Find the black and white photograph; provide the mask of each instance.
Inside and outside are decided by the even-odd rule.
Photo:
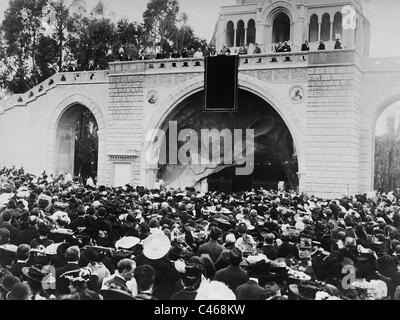
[[[2,307],[14,300],[65,301],[77,300],[126,301],[139,309],[144,300],[153,302],[144,318],[199,319],[214,315],[245,320],[249,301],[257,301],[260,308],[279,303],[280,309],[291,301],[400,300],[400,23],[400,0],[0,0],[0,298]]]

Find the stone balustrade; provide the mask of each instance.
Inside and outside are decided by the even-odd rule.
[[[29,102],[34,100],[43,95],[49,90],[50,90],[58,85],[85,84],[90,83],[101,83],[108,82],[108,71],[90,71],[86,72],[73,72],[57,73],[52,76],[36,86],[27,92],[23,94],[15,94],[9,97],[0,103],[0,114],[7,110],[14,107],[21,107],[26,106]]]

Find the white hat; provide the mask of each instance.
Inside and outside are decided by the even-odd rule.
[[[171,244],[169,238],[163,233],[153,233],[143,241],[143,255],[147,257],[148,259],[155,260],[159,259],[165,256],[169,251],[171,247]]]
[[[379,217],[377,220],[378,223],[386,223],[385,219],[383,217]]]
[[[27,187],[22,186],[22,187],[19,188],[17,192],[17,197],[20,198],[29,198],[30,194],[30,193]]]
[[[102,205],[101,204],[100,202],[96,200],[96,201],[93,202],[93,207],[96,208]]]
[[[132,248],[137,245],[140,241],[140,239],[136,237],[124,237],[117,241],[115,245],[116,249],[124,249],[128,250]]]
[[[225,284],[221,282],[215,281],[210,282],[204,281],[202,281],[202,283],[197,291],[197,294],[195,300],[236,300],[236,297],[233,291]]]
[[[225,239],[225,242],[228,243],[236,243],[236,238],[234,234],[231,233],[227,235]]]
[[[60,220],[69,224],[70,222],[71,224],[71,219],[69,218],[68,213],[61,211],[56,211],[51,217],[53,221],[57,221]]]

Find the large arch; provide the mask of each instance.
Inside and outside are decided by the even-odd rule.
[[[370,151],[369,158],[370,165],[369,166],[370,173],[369,184],[371,191],[374,187],[375,167],[375,129],[378,121],[383,112],[388,108],[395,103],[400,101],[400,85],[398,85],[381,91],[376,94],[374,99],[372,100],[367,109],[370,113],[371,116],[366,119],[367,121],[366,127],[369,144],[368,145],[368,150]]]
[[[100,181],[101,171],[105,164],[105,151],[106,145],[105,141],[106,131],[106,122],[100,107],[88,96],[80,94],[75,94],[68,97],[58,104],[51,117],[48,129],[48,162],[51,173],[57,174],[59,172],[56,172],[58,167],[57,162],[58,158],[57,154],[59,141],[58,135],[59,127],[64,125],[59,121],[64,120],[65,130],[70,130],[78,114],[84,109],[90,110],[96,120],[98,128],[99,145],[98,146],[98,169],[97,171]]]
[[[282,96],[268,84],[251,76],[239,74],[239,88],[254,94],[262,99],[266,102],[278,113],[285,123],[293,139],[294,146],[297,152],[298,162],[298,169],[300,177],[299,182],[300,191],[304,190],[304,183],[303,176],[305,168],[305,156],[303,144],[303,130],[301,122],[295,113],[291,108],[290,104],[287,98]],[[158,117],[152,117],[147,127],[152,129],[156,129],[160,128],[170,114],[179,104],[192,95],[203,90],[204,82],[204,77],[195,77],[177,89],[160,102]],[[151,149],[151,145],[155,138],[155,134],[145,142],[144,147],[145,153]],[[145,162],[145,157],[143,157],[143,167],[150,171],[155,169],[154,166],[150,165]],[[155,177],[151,174],[147,176],[146,186],[152,185],[151,180]]]

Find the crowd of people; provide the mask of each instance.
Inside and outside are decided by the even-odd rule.
[[[192,47],[190,48],[185,47],[180,51],[175,49],[171,53],[167,53],[160,49],[159,49],[156,55],[150,50],[143,50],[141,51],[139,60],[168,59],[193,58],[203,58],[211,56],[224,55],[252,55],[261,54],[262,52],[259,43],[254,43],[256,44],[242,45],[238,48],[236,48],[231,50],[225,43],[219,52],[214,45],[206,46],[205,48],[199,47],[196,49]],[[274,52],[278,53],[293,52],[289,41],[279,42],[274,48]],[[310,51],[310,47],[307,39],[301,47],[301,51]],[[343,49],[340,39],[336,39],[334,47],[335,50]],[[317,51],[326,50],[325,43],[321,40],[318,45]],[[124,51],[120,52],[122,61],[123,57]]]
[[[358,195],[329,200],[290,191],[270,191],[262,189],[230,194],[215,192],[202,193],[190,188],[183,190],[152,190],[128,185],[117,188],[82,184],[64,176],[54,178],[44,173],[39,177],[25,173],[24,169],[0,169],[0,298],[4,300],[205,300],[365,300],[400,299],[400,193],[396,192]]]

